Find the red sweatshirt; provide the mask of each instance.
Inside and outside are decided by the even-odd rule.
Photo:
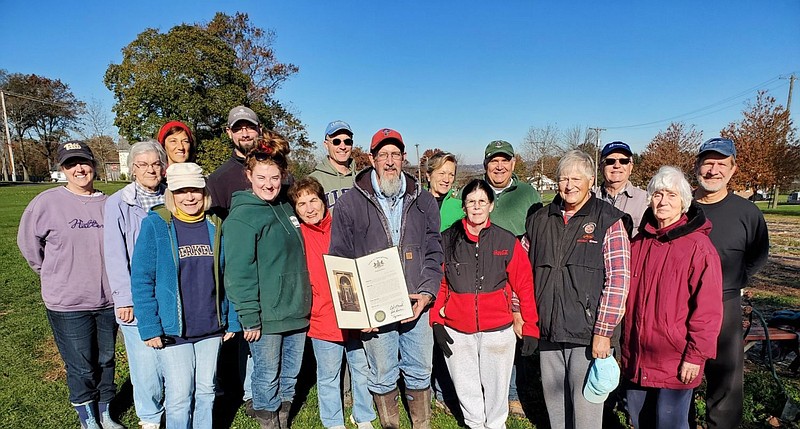
[[[301,230],[304,242],[312,292],[312,304],[309,330],[307,336],[328,341],[344,341],[348,336],[349,330],[342,330],[338,328],[333,303],[322,255],[328,252],[330,240],[331,220],[331,215],[329,211],[318,225],[301,224]]]

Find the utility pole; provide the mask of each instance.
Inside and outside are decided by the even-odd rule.
[[[794,73],[788,77],[789,81],[789,86],[787,103],[786,107],[787,115],[787,120],[791,119],[790,118],[790,110],[792,101],[793,89],[793,85],[796,78]],[[778,203],[779,185],[775,185],[772,191],[772,195],[768,204],[768,208],[772,208],[776,207]],[[785,77],[781,79],[786,79]]]
[[[596,166],[595,175],[595,181],[594,186],[597,187],[598,185],[598,172],[599,168],[598,165],[599,159],[600,141],[600,133],[606,130],[605,128],[593,127],[595,128],[588,128],[596,133],[595,161],[595,168]]]
[[[16,182],[16,173],[15,164],[9,129],[5,100],[5,93],[2,91],[0,91],[0,100],[2,103],[3,116],[5,127],[5,133],[6,139],[8,146],[10,158],[11,168],[11,178],[12,182]]]
[[[418,175],[417,180],[418,178],[418,183],[422,184],[421,177],[421,162],[419,152],[419,143],[415,144],[416,149],[416,153],[418,162]]]

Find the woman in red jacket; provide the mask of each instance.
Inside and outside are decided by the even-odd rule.
[[[688,415],[693,389],[700,384],[705,360],[716,357],[716,342],[722,319],[722,277],[720,259],[708,236],[712,226],[700,207],[692,201],[691,188],[683,173],[675,167],[666,166],[661,168],[648,184],[647,191],[650,202],[638,234],[631,243],[631,279],[624,320],[622,341],[622,375],[628,382],[626,394],[629,413],[635,428],[688,428]]]
[[[351,373],[353,404],[351,420],[359,428],[372,428],[371,421],[376,418],[372,406],[372,397],[367,387],[367,360],[358,333],[338,328],[331,294],[322,255],[328,253],[330,241],[331,215],[327,210],[327,204],[323,187],[315,178],[308,177],[294,183],[289,190],[288,194],[301,221],[301,231],[304,241],[306,258],[310,276],[312,292],[312,304],[310,326],[307,335],[311,339],[317,364],[317,387],[320,417],[325,428],[345,429],[342,405],[340,382],[343,355],[346,356]]]
[[[511,291],[519,297],[521,315],[524,321],[522,332],[524,340],[522,355],[527,356],[535,350],[539,334],[533,288],[532,270],[527,256],[520,243],[512,233],[490,223],[489,215],[494,207],[495,194],[487,182],[476,179],[467,184],[463,191],[462,206],[467,216],[442,233],[442,245],[445,256],[444,270],[445,275],[430,315],[435,340],[444,354],[449,372],[453,381],[466,424],[471,428],[504,428],[508,413],[508,393],[516,343],[511,306]]]

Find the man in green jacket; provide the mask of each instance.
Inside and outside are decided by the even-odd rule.
[[[541,198],[537,190],[531,185],[521,180],[513,173],[516,161],[513,147],[508,141],[496,140],[488,144],[485,150],[484,166],[486,179],[493,189],[496,196],[493,210],[490,216],[491,222],[511,232],[519,238],[525,233],[525,220],[531,214],[542,207]]]
[[[485,150],[484,164],[486,180],[494,190],[496,196],[493,210],[490,215],[491,222],[511,232],[519,238],[525,234],[525,223],[528,216],[542,207],[540,194],[533,186],[519,179],[513,172],[516,164],[515,153],[513,147],[509,142],[502,140],[497,140],[489,143]],[[509,406],[511,414],[524,415],[517,391],[517,385],[525,385],[531,383],[535,376],[531,371],[536,371],[530,360],[517,355],[509,388]],[[514,308],[515,325],[521,326],[521,318],[518,308]]]

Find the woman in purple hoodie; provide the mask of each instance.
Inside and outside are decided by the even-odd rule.
[[[60,169],[67,177],[67,185],[46,190],[35,197],[26,208],[20,221],[17,240],[21,253],[35,272],[40,276],[42,295],[55,341],[66,368],[69,399],[77,412],[82,428],[99,429],[118,429],[124,428],[111,419],[108,408],[116,393],[114,352],[117,329],[111,293],[104,267],[103,257],[104,207],[106,196],[93,187],[96,163],[91,150],[84,141],[70,141],[60,145],[57,152]]]

